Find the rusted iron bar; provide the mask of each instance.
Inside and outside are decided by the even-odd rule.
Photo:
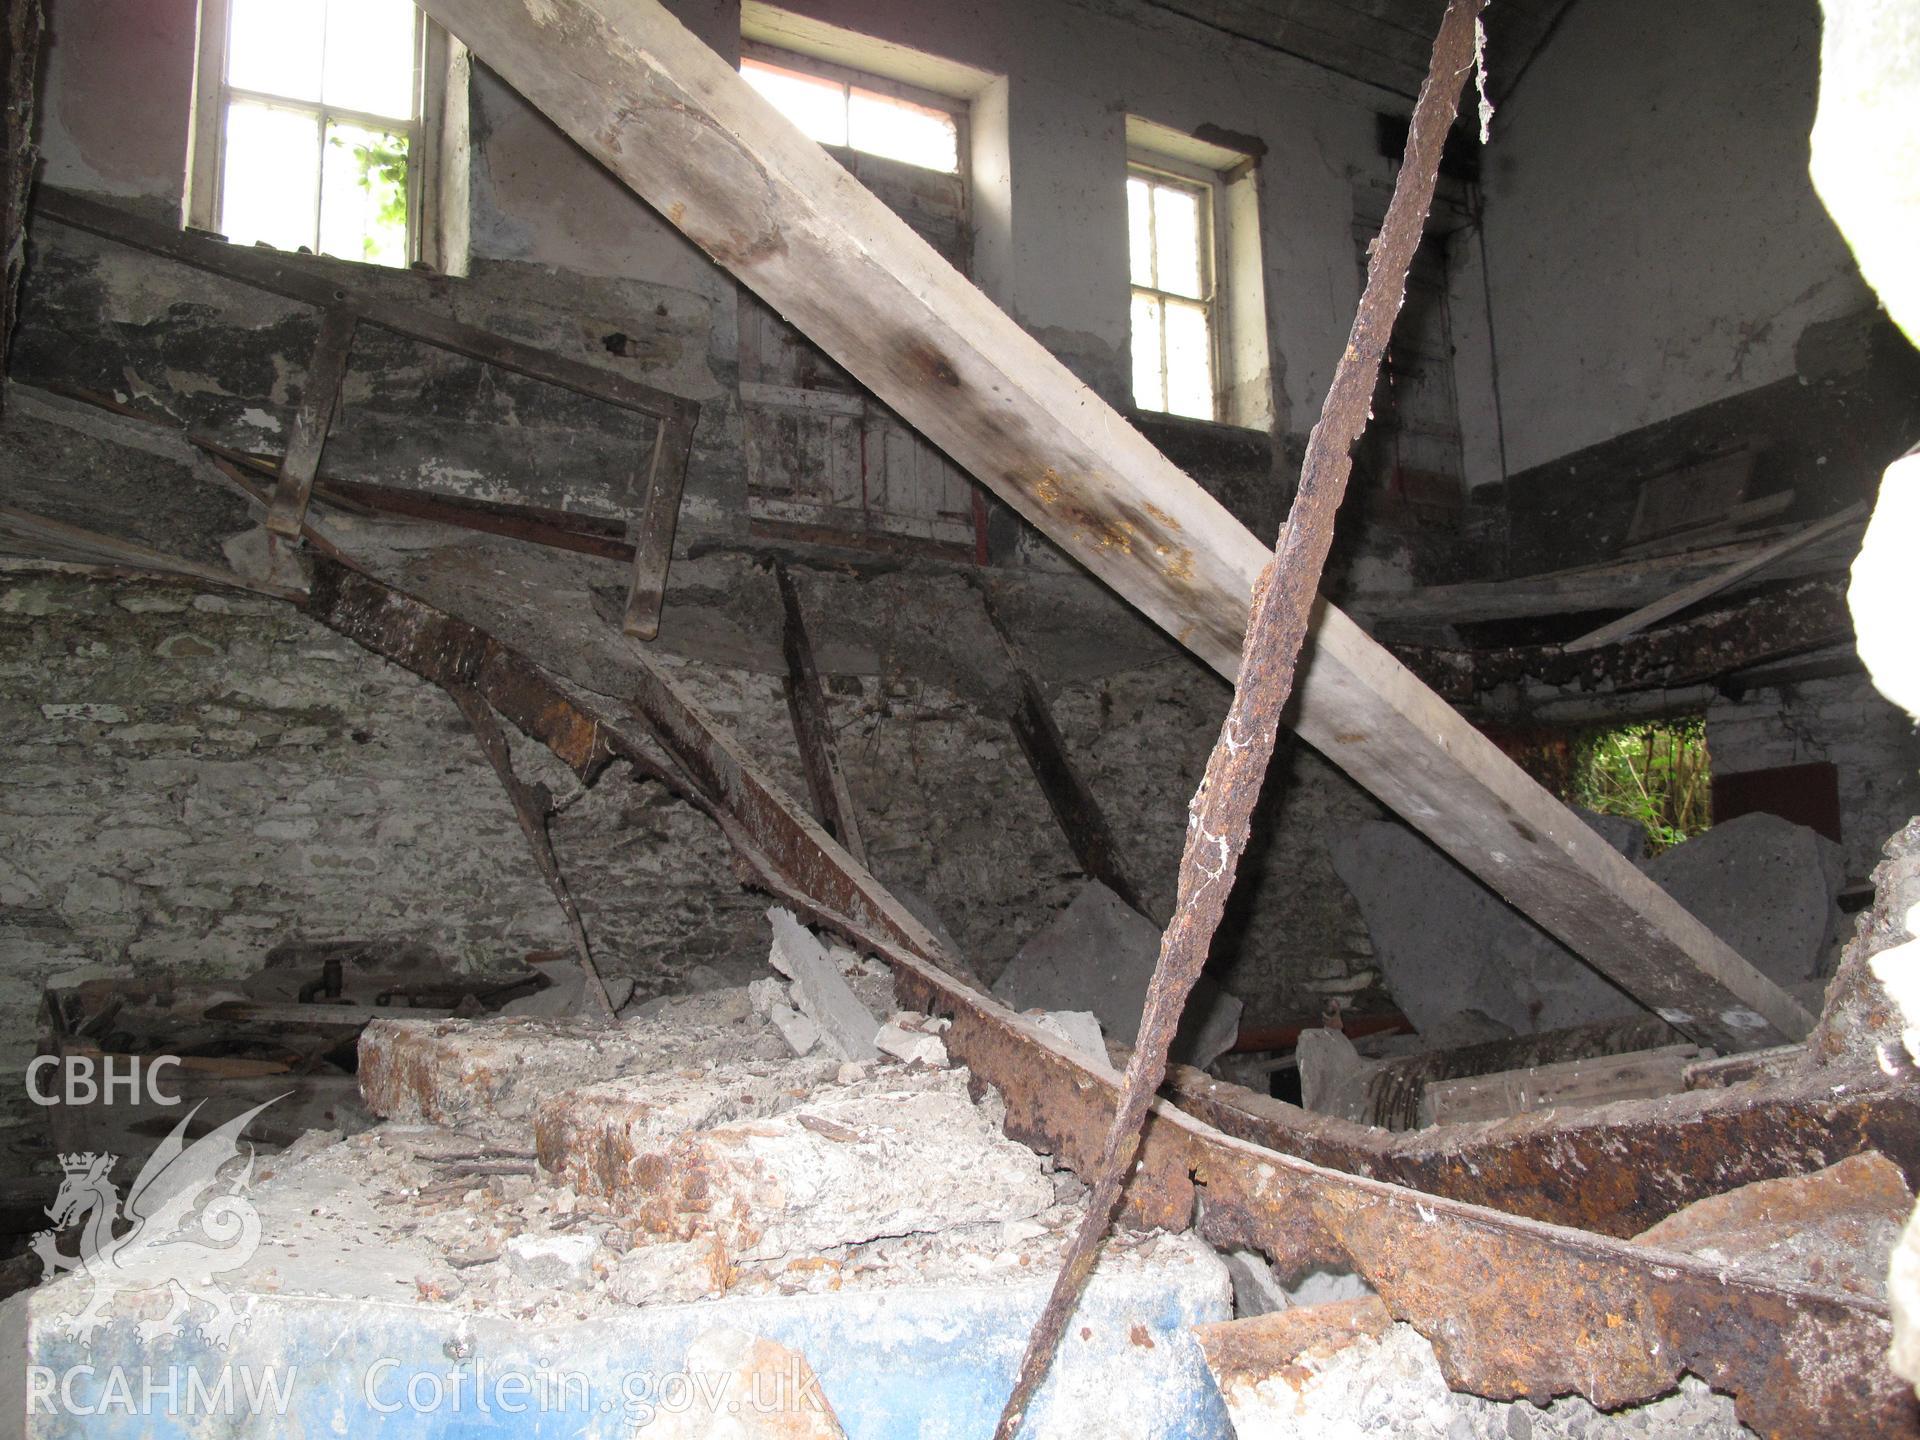
[[[265,523],[268,530],[288,538],[299,537],[326,440],[339,409],[357,318],[349,309],[333,307],[323,311],[318,336],[305,378],[302,398],[293,423],[273,499]]]
[[[441,683],[468,721],[481,748],[506,791],[536,863],[566,919],[587,992],[605,1020],[611,1023],[617,1015],[592,955],[582,919],[561,871],[547,828],[551,810],[551,797],[543,784],[528,785],[515,774],[509,744],[488,701],[472,684],[448,678]]]
[[[783,687],[815,816],[857,862],[866,865],[865,849],[851,792],[844,774],[797,588],[784,564],[775,561],[773,570],[783,609],[782,644],[787,669]]]
[[[1125,862],[1104,814],[1092,792],[1072,762],[1044,694],[1023,653],[988,598],[986,613],[1001,641],[1017,693],[1007,720],[1062,832],[1083,872],[1105,885],[1136,911],[1154,919]]]
[[[1172,921],[1165,931],[1118,1109],[1107,1134],[1089,1205],[1022,1360],[1020,1375],[996,1428],[996,1440],[1013,1440],[1046,1373],[1093,1264],[1137,1145],[1148,1106],[1166,1073],[1167,1054],[1189,993],[1200,975],[1230,894],[1307,634],[1356,444],[1366,426],[1380,365],[1405,293],[1408,272],[1424,231],[1443,146],[1457,109],[1458,94],[1474,59],[1477,20],[1485,0],[1451,0],[1435,41],[1429,71],[1413,113],[1407,147],[1349,339],[1306,451],[1298,491],[1272,560],[1257,582],[1233,701],[1192,802]]]
[[[1911,1396],[1883,1364],[1891,1328],[1885,1308],[1856,1298],[1757,1281],[1739,1271],[1348,1175],[1235,1139],[1161,1104],[1155,1106],[1124,1194],[1128,1215],[1142,1225],[1187,1229],[1203,1196],[1199,1228],[1212,1241],[1260,1248],[1284,1268],[1350,1263],[1380,1290],[1392,1311],[1435,1341],[1451,1384],[1491,1395],[1580,1393],[1607,1406],[1651,1398],[1671,1388],[1684,1368],[1733,1393],[1748,1424],[1771,1435],[1920,1436]],[[954,1057],[1006,1099],[1008,1132],[1089,1176],[1117,1100],[1115,1085],[1049,1036],[941,968],[936,941],[637,653],[631,714],[581,691],[475,626],[320,555],[308,610],[321,623],[430,680],[465,679],[507,720],[547,747],[588,784],[621,758],[660,770],[656,747],[670,753],[669,784],[688,784],[737,848],[744,874],[812,919],[888,960],[900,1002],[953,1020],[945,1036]]]
[[[1187,1067],[1175,1067],[1166,1095],[1183,1111],[1227,1134],[1326,1167],[1530,1218],[1622,1237],[1634,1236],[1692,1202],[1756,1181],[1812,1172],[1871,1149],[1888,1156],[1920,1189],[1920,1094],[1872,1067],[1853,1064],[1808,1068],[1765,1086],[1702,1090],[1575,1111],[1530,1113],[1491,1124],[1452,1126],[1392,1134],[1304,1110],[1219,1081]]]

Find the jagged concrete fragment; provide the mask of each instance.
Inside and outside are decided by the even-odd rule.
[[[1091,1010],[1107,1034],[1129,1045],[1135,1040],[1148,986],[1159,952],[1160,930],[1101,883],[1089,880],[1057,919],[1027,941],[994,984],[993,994],[1014,1009]],[[1243,1004],[1203,977],[1189,998],[1171,1054],[1172,1061],[1204,1068],[1232,1046]]]
[[[1755,812],[1717,825],[1656,857],[1644,867],[1676,899],[1776,983],[1791,987],[1813,978],[1822,969],[1843,919],[1834,901],[1844,881],[1841,847],[1812,830],[1777,816]]]
[[[911,1063],[916,1062],[934,1066],[945,1066],[948,1059],[944,1043],[935,1035],[922,1027],[926,1017],[907,1012],[894,1015],[877,1033],[875,1043],[881,1052]]]
[[[792,980],[791,993],[795,1006],[818,1026],[823,1044],[842,1059],[860,1061],[878,1058],[874,1037],[880,1023],[853,992],[829,951],[788,910],[775,906],[767,912],[774,932],[769,958],[775,969]]]
[[[784,1004],[775,1004],[768,1010],[768,1018],[796,1056],[805,1056],[814,1050],[821,1038],[820,1028],[807,1016]]]
[[[1521,1035],[1640,1013],[1642,1008],[1434,847],[1400,824],[1367,821],[1331,838],[1327,849],[1335,869],[1362,909],[1387,988],[1414,1026],[1423,1033],[1463,1010],[1476,1010]]]
[[[1224,1257],[1233,1287],[1235,1318],[1244,1318],[1281,1311],[1289,1307],[1289,1298],[1265,1258],[1255,1251],[1237,1250],[1227,1252]]]
[[[510,1269],[529,1284],[545,1289],[584,1290],[593,1280],[593,1263],[599,1244],[593,1236],[582,1234],[522,1235],[509,1238],[503,1255]]]
[[[682,1303],[719,1296],[726,1290],[726,1263],[718,1247],[709,1241],[683,1242],[659,1241],[634,1247],[608,1268],[607,1293],[623,1303],[637,1305]]]
[[[1095,1065],[1111,1072],[1114,1068],[1107,1050],[1098,1018],[1090,1011],[1044,1011],[1033,1017],[1039,1027],[1067,1042],[1073,1049]]]
[[[800,1098],[835,1074],[836,1062],[821,1056],[809,1059],[735,1064],[713,1072],[694,1069],[663,1070],[565,1089],[543,1100],[532,1117],[534,1147],[543,1171],[581,1192],[621,1200],[656,1184],[670,1146],[686,1133],[703,1127],[774,1115],[798,1103]]]
[[[1051,1206],[1055,1193],[1040,1156],[1001,1135],[968,1097],[965,1070],[901,1070],[894,1068],[840,1092],[822,1093],[779,1116],[724,1125],[681,1136],[647,1172],[648,1185],[630,1197],[645,1230],[681,1240],[713,1234],[735,1258],[757,1259],[808,1254],[887,1236],[939,1231],[964,1223],[1026,1219]]]

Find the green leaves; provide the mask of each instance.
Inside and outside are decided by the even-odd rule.
[[[1634,724],[1614,729],[1588,732],[1575,743],[1571,797],[1593,811],[1633,819],[1648,832],[1650,852],[1656,854],[1706,830],[1711,824],[1711,776],[1703,717],[1694,717]]]

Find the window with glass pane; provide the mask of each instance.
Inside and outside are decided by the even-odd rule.
[[[228,0],[216,227],[230,239],[391,266],[406,266],[413,257],[418,189],[414,163],[419,147],[423,19],[411,0]]]
[[[741,75],[807,136],[823,145],[849,148],[948,174],[959,174],[959,123],[953,110],[868,88],[822,64],[817,70],[801,68],[798,56],[792,66],[749,55],[741,60]]]
[[[1139,408],[1207,420],[1218,419],[1215,375],[1213,227],[1211,186],[1135,166],[1127,182],[1130,264],[1132,289],[1131,332],[1134,401]]]

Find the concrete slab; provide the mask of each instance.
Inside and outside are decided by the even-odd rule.
[[[1776,816],[1756,812],[1719,824],[1654,858],[1643,868],[1676,899],[1765,974],[1783,987],[1796,985],[1823,973],[1837,937],[1844,936],[1845,920],[1834,901],[1845,880],[1842,848],[1813,830]]]
[[[1438,850],[1406,827],[1388,822],[1366,822],[1334,836],[1327,845],[1334,868],[1362,908],[1385,984],[1400,1008],[1423,1035],[1463,1010],[1476,1010],[1520,1035],[1642,1013],[1642,1008]]]
[[[1160,930],[1101,883],[1089,880],[1065,910],[1023,946],[992,987],[994,996],[1018,1010],[1091,1011],[1109,1036],[1128,1045],[1134,1043],[1160,944]],[[1171,1054],[1173,1061],[1203,1068],[1232,1046],[1243,1004],[1203,976],[1189,999]]]

